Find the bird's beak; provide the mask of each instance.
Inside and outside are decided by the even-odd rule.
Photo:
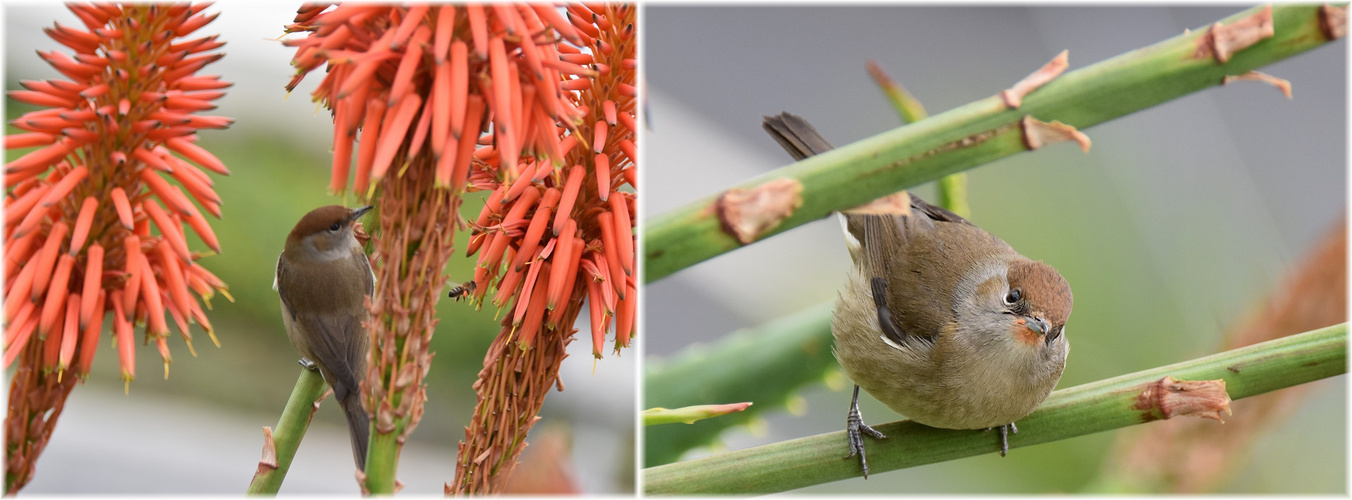
[[[354,209],[351,214],[349,219],[349,223],[350,223],[359,219],[366,213],[373,209],[373,206],[365,206],[365,207]]]
[[[1023,326],[1032,331],[1040,335],[1045,335],[1051,328],[1049,324],[1044,319],[1037,317],[1028,317],[1026,316],[1021,318],[1023,321]]]

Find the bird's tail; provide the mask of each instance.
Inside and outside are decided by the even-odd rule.
[[[763,117],[763,129],[768,133],[796,160],[800,161],[808,157],[830,150],[834,148],[811,124],[801,117],[787,112],[776,115]]]
[[[801,117],[787,112],[783,112],[779,115],[763,116],[762,128],[773,138],[796,160],[800,161],[808,157],[831,150],[833,147],[811,124]],[[836,214],[846,240],[847,248],[853,261],[859,262],[862,245],[859,239],[850,232],[847,216],[843,213]]]
[[[340,401],[348,424],[354,459],[358,469],[364,471],[368,444],[370,423],[368,415],[361,405],[360,398],[360,391],[349,391],[345,398]]]

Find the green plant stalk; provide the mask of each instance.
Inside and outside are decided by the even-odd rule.
[[[829,215],[833,211],[855,207],[882,196],[1026,150],[1017,122],[1028,114],[1044,122],[1059,121],[1081,129],[1220,84],[1224,76],[1240,74],[1329,42],[1319,29],[1318,5],[1277,5],[1272,7],[1274,35],[1234,54],[1224,65],[1209,57],[1195,58],[1198,41],[1209,31],[1205,27],[1062,75],[1024,98],[1020,109],[1008,109],[996,95],[804,160],[751,179],[738,187],[753,188],[773,179],[788,178],[802,183],[801,204],[793,213],[757,239],[768,237]],[[647,219],[644,234],[644,280],[651,283],[689,266],[741,246],[737,239],[723,231],[715,209],[718,193],[688,205]],[[1262,10],[1257,6],[1222,21],[1225,25]]]
[[[297,450],[307,430],[313,416],[316,401],[325,394],[328,386],[317,371],[302,368],[298,379],[283,411],[273,434],[277,468],[256,474],[245,493],[252,495],[276,495],[282,484]]]
[[[836,364],[831,349],[830,321],[833,304],[825,303],[750,329],[733,332],[710,348],[692,348],[667,361],[650,361],[646,363],[645,376],[644,406],[674,408],[720,402],[748,401],[756,403],[744,411],[687,425],[644,428],[644,462],[647,467],[677,461],[686,450],[711,443],[727,428],[748,423],[763,412],[782,408],[796,390],[804,384],[821,380],[825,371]]]
[[[1136,409],[1137,399],[1146,386],[1168,375],[1181,380],[1223,379],[1231,399],[1239,399],[1346,373],[1347,367],[1347,323],[1327,327],[1179,363],[1116,377],[1054,392],[1038,410],[1018,422],[1019,432],[1008,437],[1012,449],[1140,424],[1161,418],[1156,409]],[[848,453],[844,432],[834,432],[645,469],[645,493],[649,495],[688,494],[735,494],[779,492],[861,475],[857,460],[841,459]],[[996,434],[977,430],[940,430],[904,420],[874,427],[888,436],[885,440],[866,439],[871,472],[877,473],[998,451],[999,443]]]
[[[402,447],[398,437],[402,435],[410,420],[409,417],[395,418],[390,432],[381,432],[377,427],[377,418],[372,418],[370,424],[365,470],[364,493],[371,495],[393,495],[396,491],[398,462]],[[397,408],[404,397],[409,397],[408,392],[415,388],[406,388],[405,392],[393,392],[390,405]],[[397,351],[403,352],[407,338],[396,338],[395,342]],[[380,375],[387,380],[392,380],[393,374],[388,372]],[[406,251],[412,253],[412,248]]]
[[[376,422],[372,420],[365,472],[366,476],[365,489],[372,495],[394,495],[396,488],[396,475],[401,447],[397,437],[403,434],[407,419],[401,419],[396,422],[394,431],[388,433],[376,432]]]
[[[939,204],[945,208],[965,218],[971,218],[971,210],[967,193],[968,178],[966,172],[960,172],[943,177],[939,181]]]
[[[904,124],[910,124],[926,118],[928,114],[922,104],[902,86],[893,80],[874,61],[869,62],[869,71],[876,81],[893,107],[898,113]],[[940,178],[938,187],[939,205],[965,218],[971,218],[971,210],[968,202],[966,173],[958,172]]]
[[[929,115],[922,103],[907,91],[904,87],[897,83],[874,61],[870,61],[868,67],[870,73],[878,84],[887,99],[898,113],[904,124],[910,124],[925,118]]]

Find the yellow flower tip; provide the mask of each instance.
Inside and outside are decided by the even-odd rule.
[[[185,342],[189,351],[191,356],[195,358],[197,357],[197,354],[190,340],[185,339]]]
[[[218,348],[220,348],[221,344],[218,339],[214,334],[213,329],[207,329],[207,332],[214,345]]]
[[[235,301],[226,288],[218,289],[222,295],[227,298],[228,302],[234,303]],[[210,309],[210,305],[208,303],[208,309]]]
[[[170,368],[171,360],[166,359],[164,362],[164,376],[165,380],[168,380],[169,376],[169,370]]]

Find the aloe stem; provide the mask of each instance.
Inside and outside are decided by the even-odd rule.
[[[1220,84],[1225,76],[1240,74],[1300,53],[1329,42],[1320,27],[1319,5],[1272,5],[1273,35],[1233,54],[1224,64],[1209,56],[1197,57],[1199,40],[1210,32],[1206,27],[1064,74],[1026,96],[1019,109],[1010,109],[995,95],[752,178],[738,187],[751,188],[782,177],[801,183],[801,205],[773,228],[758,236],[758,240],[824,217],[834,211],[855,207],[882,196],[1026,150],[1018,122],[1027,115],[1044,122],[1058,121],[1081,129]],[[646,220],[644,236],[644,280],[651,283],[696,263],[740,247],[741,243],[722,228],[716,209],[717,194]],[[1258,6],[1221,21],[1225,25],[1263,10]]]
[[[290,465],[312,419],[318,401],[328,388],[321,375],[316,371],[303,368],[273,433],[273,443],[275,451],[276,467],[270,468],[261,463],[258,471],[246,491],[249,495],[276,495],[284,480]]]
[[[1019,433],[1008,436],[1011,449],[1115,429],[1159,419],[1157,409],[1137,409],[1138,397],[1145,386],[1168,375],[1181,380],[1224,380],[1229,396],[1235,400],[1347,373],[1347,323],[1341,324],[1054,392],[1037,411],[1018,422]],[[842,459],[848,451],[844,432],[834,432],[644,469],[646,495],[772,493],[859,476],[861,472],[857,461]],[[877,473],[998,451],[999,441],[991,434],[976,430],[941,430],[905,420],[874,427],[890,437],[884,440],[868,440],[870,469]]]

